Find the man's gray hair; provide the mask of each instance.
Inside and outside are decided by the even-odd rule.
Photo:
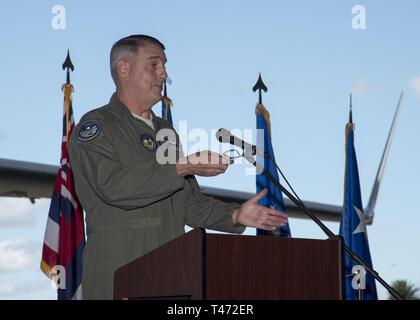
[[[143,47],[148,43],[154,44],[158,46],[163,50],[165,50],[165,47],[160,41],[153,37],[145,35],[132,35],[127,37],[126,37],[119,40],[112,46],[110,54],[110,65],[111,75],[114,82],[117,86],[117,75],[116,64],[120,59],[128,57],[136,54],[139,47]]]

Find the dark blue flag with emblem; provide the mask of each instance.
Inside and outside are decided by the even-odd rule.
[[[257,147],[261,150],[263,150],[268,157],[257,157],[258,164],[271,174],[273,178],[279,181],[279,177],[275,163],[275,159],[271,139],[271,126],[269,113],[262,103],[261,90],[268,91],[262,80],[260,75],[256,84],[253,88],[253,91],[259,90],[259,102],[256,107],[256,128],[264,131],[258,131],[263,133],[263,139],[258,139]],[[267,188],[268,190],[267,195],[258,202],[260,205],[275,209],[280,211],[285,212],[285,208],[282,193],[269,179],[262,174],[258,174],[256,177],[256,192],[259,193],[262,189]],[[291,237],[291,233],[289,223],[288,223],[273,231],[269,231],[260,229],[257,229],[257,235],[271,235],[273,234],[277,236],[287,237]]]
[[[171,112],[172,102],[167,96],[166,81],[164,83],[164,95],[162,99],[162,119],[163,119],[171,123],[171,125],[173,125]]]
[[[350,108],[350,119],[346,126],[346,157],[345,164],[344,197],[343,210],[340,223],[340,234],[343,238],[345,244],[362,258],[363,261],[372,267],[372,262],[369,248],[368,239],[362,202],[357,162],[354,144],[354,125],[352,122],[352,112]],[[347,300],[377,300],[377,292],[374,278],[349,257],[345,254],[344,261],[344,290],[345,288],[344,297]]]

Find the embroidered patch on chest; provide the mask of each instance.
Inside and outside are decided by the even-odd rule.
[[[140,143],[146,150],[151,151],[155,151],[157,147],[157,144],[155,139],[152,135],[145,133],[140,136]]]

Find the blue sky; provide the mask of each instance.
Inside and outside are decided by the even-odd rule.
[[[243,129],[255,127],[254,109],[258,96],[251,91],[260,71],[269,91],[262,98],[271,114],[273,145],[278,163],[302,199],[338,205],[342,204],[344,165],[344,128],[348,118],[349,91],[353,91],[353,119],[356,125],[355,138],[363,200],[366,205],[401,89],[405,92],[401,113],[377,204],[374,224],[367,228],[374,267],[387,282],[405,278],[420,287],[420,256],[417,245],[420,241],[420,222],[417,198],[420,193],[420,141],[418,137],[420,86],[420,46],[418,42],[420,4],[415,0],[395,1],[189,1],[175,1],[123,1],[115,2],[91,1],[16,1],[1,5],[0,24],[2,47],[0,54],[0,83],[2,102],[0,113],[0,157],[58,165],[61,138],[62,96],[60,88],[66,77],[60,67],[69,48],[75,69],[71,76],[74,87],[73,104],[76,121],[88,110],[106,104],[114,89],[109,72],[109,50],[115,41],[126,35],[140,33],[153,35],[165,43],[168,60],[167,70],[172,80],[167,92],[174,102],[173,115],[176,128],[178,122],[188,120],[188,129],[200,128],[208,131],[222,127]],[[32,206],[29,201],[3,198],[0,203],[0,298],[33,299],[55,299],[55,292],[38,268],[40,251],[49,202],[43,199]],[[203,185],[254,192],[255,179],[244,174],[244,165],[230,167],[225,175],[198,180]],[[324,235],[312,221],[291,219],[290,226],[294,237],[324,239]],[[366,30],[352,29],[353,5],[363,5],[366,10]],[[65,30],[52,28],[54,5],[62,5],[66,11]],[[339,223],[326,223],[332,231],[338,232]],[[386,291],[378,284],[379,296],[386,299]],[[160,106],[155,106],[154,111],[160,114]]]

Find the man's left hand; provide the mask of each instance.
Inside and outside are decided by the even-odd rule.
[[[234,225],[243,225],[248,227],[252,227],[265,230],[274,230],[288,222],[288,217],[286,213],[262,206],[258,204],[258,201],[266,196],[267,192],[266,188],[250,199],[243,204],[239,209],[235,209],[233,213],[233,219]]]

